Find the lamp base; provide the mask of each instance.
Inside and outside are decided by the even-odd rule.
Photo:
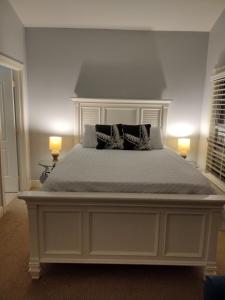
[[[52,153],[53,161],[53,162],[57,162],[58,160],[59,154]]]
[[[181,153],[181,158],[182,156],[185,160],[187,157],[187,155],[182,155]]]

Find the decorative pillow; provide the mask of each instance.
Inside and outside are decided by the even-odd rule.
[[[162,138],[161,131],[160,127],[151,127],[150,133],[151,139],[152,150],[153,149],[163,149],[164,147],[163,148],[163,143]]]
[[[122,126],[121,124],[113,125],[104,125],[96,124],[95,127],[96,128],[97,144],[96,149],[124,149],[123,142],[123,135]]]
[[[95,125],[85,125],[84,128],[83,145],[84,148],[96,148],[97,142],[97,138],[96,134]]]
[[[85,125],[84,130],[83,143],[83,147],[86,148],[96,148],[97,143],[97,139],[95,125]],[[163,145],[161,131],[160,127],[157,127],[151,126],[150,134],[151,138],[151,143],[152,149],[163,149],[164,147]]]
[[[127,150],[151,150],[152,148],[150,138],[150,134],[151,124],[146,124],[142,125],[122,125],[124,138],[124,149]]]

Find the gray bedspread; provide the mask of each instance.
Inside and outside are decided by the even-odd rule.
[[[58,164],[44,184],[42,189],[46,191],[65,191],[88,192],[122,192],[176,194],[215,194],[208,181],[197,169],[174,152],[168,149],[145,151],[111,150],[97,150],[93,148],[83,148],[82,145],[76,145]]]

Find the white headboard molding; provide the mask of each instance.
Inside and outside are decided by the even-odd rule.
[[[101,99],[79,98],[72,98],[72,101],[74,101],[75,107],[75,144],[82,142],[82,139],[84,127],[85,124],[113,124],[117,123],[130,124],[139,124],[150,123],[154,126],[161,127],[164,137],[166,136],[167,115],[168,107],[172,100],[145,100],[117,99]]]

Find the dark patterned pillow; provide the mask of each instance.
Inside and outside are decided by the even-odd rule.
[[[124,148],[123,143],[123,137],[122,124],[112,125],[106,125],[96,124],[95,127],[96,128],[97,144],[96,149],[122,149]]]
[[[142,125],[122,125],[124,137],[124,149],[127,150],[151,150],[152,148],[150,138],[150,134],[151,124],[146,124]]]

